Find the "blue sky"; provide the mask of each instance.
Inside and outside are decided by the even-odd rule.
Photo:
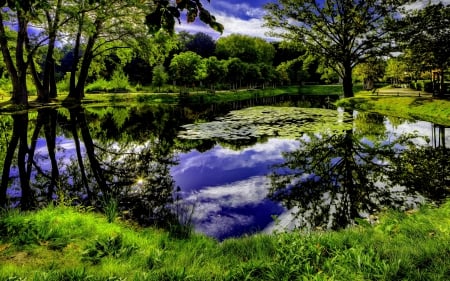
[[[218,32],[214,32],[211,28],[201,23],[197,22],[193,24],[188,24],[184,21],[175,28],[179,31],[184,30],[192,33],[203,32],[211,35],[214,39],[234,33],[238,33],[263,38],[270,40],[272,39],[265,34],[268,30],[262,27],[263,22],[264,22],[262,18],[265,12],[263,6],[267,3],[272,2],[276,2],[276,0],[261,0],[245,1],[231,0],[227,1],[223,0],[210,0],[211,4],[206,0],[201,1],[207,9],[216,17],[217,21],[223,24],[225,29],[222,35]],[[414,9],[419,9],[426,5],[430,0],[419,0],[414,3],[407,6],[407,8]],[[445,4],[450,4],[450,0],[431,0],[431,4],[441,2]]]
[[[207,26],[201,23],[188,24],[184,21],[176,27],[179,31],[183,30],[194,33],[199,32],[207,33],[216,39],[221,36],[226,36],[232,33],[239,33],[264,38],[269,38],[264,33],[268,30],[262,27],[264,11],[263,6],[267,3],[271,2],[271,0],[263,0],[245,1],[231,0],[227,1],[223,0],[211,0],[210,4],[206,0],[202,2],[207,9],[216,17],[217,21],[224,25],[225,29],[222,35],[219,33],[213,31]]]

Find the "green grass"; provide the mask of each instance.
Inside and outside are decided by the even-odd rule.
[[[342,99],[337,101],[337,105],[348,108],[366,111],[373,111],[392,116],[407,118],[414,118],[444,125],[450,125],[450,101],[443,99],[437,99],[430,96],[387,96],[373,96],[371,93],[362,91],[356,94],[354,98]]]
[[[106,217],[92,212],[65,206],[51,207],[35,212],[20,213],[16,210],[3,213],[0,219],[0,280],[70,280],[360,280],[447,280],[450,275],[450,201],[438,208],[424,207],[419,211],[406,213],[391,212],[381,215],[378,225],[365,224],[337,232],[289,233],[269,235],[257,235],[219,242],[196,233],[187,239],[174,239],[165,231],[153,228],[141,229],[119,221],[109,224]]]
[[[298,93],[300,94],[307,95],[326,95],[335,94],[342,96],[343,94],[343,90],[342,85],[338,84],[333,84],[331,85],[306,85],[299,87]],[[362,90],[362,85],[360,84],[354,84],[353,88],[353,92],[358,92]]]

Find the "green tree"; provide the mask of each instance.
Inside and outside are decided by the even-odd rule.
[[[385,73],[385,79],[390,80],[392,85],[397,85],[403,81],[405,79],[407,72],[406,73],[407,67],[406,65],[401,59],[397,58],[391,58],[387,60],[387,61]]]
[[[29,41],[27,29],[30,21],[36,15],[32,12],[36,9],[40,8],[41,1],[26,0],[16,1],[0,1],[0,7],[2,10],[0,13],[0,46],[4,61],[12,83],[13,91],[11,99],[13,103],[21,105],[28,105],[28,94],[26,81],[27,79],[27,71],[30,60],[27,54],[26,49],[27,42]],[[15,45],[15,59],[13,59],[12,53],[9,48],[6,22],[16,22],[17,33]],[[8,13],[3,10],[5,8],[13,13]],[[16,18],[9,18],[10,15]]]
[[[450,5],[445,5],[441,3],[432,5],[428,4],[425,8],[416,10],[409,10],[406,16],[398,20],[394,28],[394,36],[401,47],[410,51],[416,63],[427,67],[422,70],[431,70],[436,69],[439,77],[435,87],[436,92],[443,94],[444,90],[444,72],[450,65],[450,32],[449,28],[450,22]]]
[[[200,32],[194,35],[191,40],[186,43],[186,46],[187,50],[192,51],[198,54],[204,58],[210,57],[214,54],[215,50],[215,42],[211,36],[207,34]]]
[[[160,92],[161,90],[161,86],[162,86],[167,82],[169,77],[163,65],[158,65],[154,67],[152,73],[152,84],[154,87],[158,87],[158,91]]]
[[[201,70],[200,67],[202,58],[197,54],[191,51],[187,51],[176,55],[172,59],[170,65],[170,70],[172,78],[180,84],[187,88],[187,86],[195,83],[198,79]]]
[[[34,79],[41,100],[46,101],[50,97],[55,95],[54,59],[53,52],[59,35],[64,36],[63,41],[70,40],[73,44],[73,57],[70,75],[70,83],[69,100],[78,101],[84,96],[84,87],[89,76],[89,70],[96,57],[107,54],[113,49],[154,45],[151,49],[147,48],[141,54],[146,53],[160,57],[167,49],[167,36],[160,36],[165,32],[173,33],[175,21],[180,21],[182,11],[187,11],[187,22],[192,22],[197,18],[219,31],[223,31],[223,26],[216,22],[215,18],[204,8],[200,0],[183,0],[177,1],[157,0],[151,1],[129,0],[106,1],[100,0],[79,1],[71,0],[15,0],[7,1],[0,1],[0,7],[5,7],[10,10],[3,10],[0,14],[0,45],[5,64],[13,85],[13,95],[12,99],[14,103],[27,105],[28,96],[26,83],[27,79],[26,75],[29,67]],[[7,29],[6,25],[7,21],[17,23],[17,32],[14,58],[8,44]],[[41,45],[46,45],[46,52],[42,73],[33,59]],[[35,38],[30,38],[27,30],[31,23],[44,31]],[[163,48],[155,48],[159,43]],[[149,41],[149,34],[153,35]]]
[[[386,66],[386,64],[384,60],[374,58],[374,59],[369,60],[356,66],[353,73],[354,79],[363,82],[363,86],[365,90],[372,90],[374,87],[374,82],[375,82],[383,78]]]
[[[205,80],[210,86],[210,90],[213,92],[215,91],[215,87],[218,83],[223,81],[225,78],[227,74],[227,68],[224,62],[219,60],[214,56],[204,59],[206,67],[206,70],[207,76]]]
[[[271,35],[279,37],[292,42],[302,42],[308,47],[311,53],[323,57],[326,64],[338,73],[343,82],[344,97],[353,97],[352,72],[354,67],[370,58],[386,52],[386,48],[390,42],[386,31],[385,20],[394,14],[403,1],[351,0],[327,0],[323,1],[315,0],[278,0],[277,3],[270,3],[265,6],[267,13],[265,17],[266,25],[272,29]]]
[[[227,78],[230,84],[230,88],[234,90],[241,86],[242,79],[245,75],[247,71],[246,66],[248,65],[238,58],[232,58],[226,61],[227,73]]]
[[[272,64],[275,54],[275,49],[273,45],[260,38],[248,36],[249,35],[234,34],[228,35],[230,36],[220,38],[216,43],[216,54],[218,58],[223,59],[238,58],[244,62],[257,64],[258,63],[263,63]]]

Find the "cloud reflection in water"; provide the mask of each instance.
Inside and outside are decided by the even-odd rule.
[[[192,151],[179,155],[179,165],[173,167],[171,173],[176,183],[180,187],[182,196],[187,204],[195,206],[193,220],[196,230],[219,239],[260,231],[272,222],[272,215],[279,215],[285,210],[280,204],[266,199],[267,193],[270,186],[270,181],[266,176],[269,172],[271,166],[283,161],[282,152],[295,150],[300,145],[298,141],[282,139],[271,139],[264,143],[260,143],[240,151],[236,151],[217,145],[212,149],[203,153]]]

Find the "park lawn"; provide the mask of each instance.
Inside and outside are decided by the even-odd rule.
[[[336,105],[344,108],[376,112],[387,115],[406,118],[409,119],[418,119],[435,123],[442,125],[450,125],[450,100],[437,98],[422,92],[420,96],[418,91],[409,90],[411,91],[403,91],[399,93],[391,91],[391,92],[386,91],[384,96],[383,94],[377,95],[372,92],[365,91],[361,91],[355,94],[355,97],[342,99],[337,101]]]

